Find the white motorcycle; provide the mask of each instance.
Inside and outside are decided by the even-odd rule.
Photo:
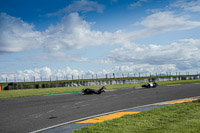
[[[157,87],[158,84],[155,82],[151,82],[153,83],[148,83],[141,86],[144,88],[153,88]]]

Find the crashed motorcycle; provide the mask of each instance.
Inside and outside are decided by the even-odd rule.
[[[98,90],[88,88],[84,89],[82,89],[82,94],[86,95],[91,94],[102,94],[100,93],[105,92],[104,88],[105,89],[107,88],[104,86],[102,87]]]
[[[153,83],[147,83],[141,86],[144,88],[153,88],[157,87],[158,84],[155,82],[151,82]]]

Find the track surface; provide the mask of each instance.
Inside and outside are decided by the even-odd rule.
[[[25,133],[41,129],[47,127],[73,120],[104,113],[122,109],[144,105],[149,104],[172,100],[196,96],[200,96],[200,84],[185,84],[187,85],[169,86],[160,86],[156,88],[146,89],[127,89],[115,91],[111,91],[104,93],[100,95],[83,95],[79,93],[73,94],[59,95],[47,96],[43,96],[24,98],[0,99],[0,132],[5,133]]]

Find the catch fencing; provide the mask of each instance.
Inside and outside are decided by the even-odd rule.
[[[170,81],[185,80],[189,80],[200,79],[200,75],[179,75],[175,76],[161,76],[143,77],[138,77],[120,78],[111,78],[97,79],[79,80],[67,80],[57,81],[43,82],[39,82],[21,83],[8,83],[8,85],[3,87],[4,90],[24,89],[30,89],[37,88],[35,89],[42,88],[48,88],[61,87],[65,87],[84,86],[90,86],[103,85],[122,84],[138,83],[147,82],[151,82],[166,81]]]
[[[23,77],[19,75],[13,75],[9,77],[7,77],[0,75],[0,83],[7,83],[16,82],[14,83],[21,82],[33,82],[52,81],[69,80],[88,80],[86,79],[95,80],[104,79],[127,78],[135,78],[146,77],[150,77],[167,76],[181,76],[185,75],[186,76],[190,76],[190,73],[188,72],[184,73],[184,74],[180,72],[176,72],[172,73],[173,72],[159,73],[142,73],[138,72],[140,73],[114,73],[102,74],[98,74],[76,75],[68,75],[64,76],[52,75],[48,77],[46,77],[39,75],[35,76],[31,76]],[[194,75],[200,75],[198,72]]]

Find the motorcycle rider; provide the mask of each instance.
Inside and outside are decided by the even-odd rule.
[[[107,88],[104,86],[102,87],[98,90],[88,88],[86,89],[82,89],[82,93],[85,94],[101,94],[102,92],[106,92],[103,90]]]

